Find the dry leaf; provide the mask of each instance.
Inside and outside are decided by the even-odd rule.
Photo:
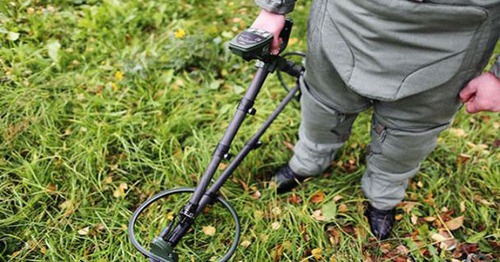
[[[125,191],[128,187],[126,183],[120,183],[120,184],[116,190],[114,191],[113,196],[117,198],[123,196],[125,196]]]
[[[325,218],[322,214],[322,213],[321,209],[317,209],[319,210],[314,211],[312,215],[313,218],[319,221],[324,221],[325,219]]]
[[[44,245],[40,250],[40,251],[42,254],[46,254],[47,253],[47,249]]]
[[[418,221],[418,217],[416,215],[412,214],[411,217],[411,221],[413,225],[416,225]]]
[[[243,241],[242,241],[240,245],[246,248],[251,245],[251,242],[249,240],[245,240]]]
[[[318,204],[316,203],[321,203],[324,199],[326,197],[324,193],[322,192],[324,191],[318,191],[316,192],[311,196],[310,201],[313,203]]]
[[[216,232],[216,231],[215,227],[211,226],[203,226],[202,229],[203,233],[208,236],[214,236]]]
[[[302,201],[301,197],[297,195],[295,193],[293,194],[289,197],[289,203],[294,204],[301,204],[302,202]]]
[[[57,189],[56,185],[52,183],[49,183],[46,187],[47,191],[51,193],[55,192]]]
[[[395,216],[395,220],[399,221],[400,220],[403,218],[403,215],[399,214]]]
[[[90,227],[87,227],[80,229],[78,232],[79,235],[88,235],[89,231],[90,231]]]
[[[260,190],[259,192],[258,190],[254,192],[251,196],[251,197],[255,199],[259,199],[261,196]]]
[[[347,205],[345,204],[340,204],[338,208],[338,211],[341,212],[347,212],[348,210]]]
[[[294,150],[294,145],[293,145],[290,143],[286,141],[282,142],[286,145],[285,146],[293,152]]]
[[[452,231],[457,229],[459,228],[463,225],[464,217],[465,216],[460,216],[458,217],[453,219],[446,222],[445,223],[447,228]]]
[[[449,131],[454,135],[457,137],[463,137],[467,136],[466,132],[463,129],[459,128],[449,128]]]
[[[343,197],[339,195],[337,195],[333,198],[334,202],[340,201],[339,200],[343,199]]]
[[[409,253],[409,249],[405,246],[404,245],[400,245],[396,247],[396,251],[397,250],[399,254],[405,255]]]
[[[272,210],[272,212],[274,215],[279,216],[281,213],[281,209],[278,207],[274,207]]]
[[[311,250],[311,254],[313,255],[316,260],[318,260],[322,259],[322,249],[318,248]]]
[[[273,222],[271,226],[273,230],[278,230],[280,227],[280,223],[278,222]]]
[[[465,202],[466,201],[462,201],[461,203],[460,201],[460,210],[463,214],[464,213],[466,209]]]
[[[219,164],[219,169],[221,170],[225,170],[227,168],[228,164],[222,163]]]
[[[436,218],[434,217],[424,217],[423,219],[427,222],[432,222],[436,220]]]

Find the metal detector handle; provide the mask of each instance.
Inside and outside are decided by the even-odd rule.
[[[282,44],[280,48],[279,53],[282,53],[286,48],[288,44],[290,37],[293,25],[293,20],[286,18],[284,26],[279,36],[280,39],[282,39]]]

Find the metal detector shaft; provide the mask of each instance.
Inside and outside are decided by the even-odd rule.
[[[295,96],[299,89],[298,83],[287,95],[280,104],[273,112],[266,121],[261,127],[254,135],[245,145],[235,158],[225,170],[217,179],[207,192],[200,202],[196,214],[198,214],[203,211],[204,207],[212,201],[212,196],[216,194],[244,159],[252,150],[257,148],[260,146],[259,141],[261,137],[287,105]]]

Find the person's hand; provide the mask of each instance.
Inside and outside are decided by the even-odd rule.
[[[285,16],[281,14],[274,13],[262,10],[252,25],[251,28],[261,29],[273,34],[274,38],[271,44],[271,53],[276,56],[279,52],[280,46],[280,41],[279,36],[285,24]]]
[[[482,76],[477,77],[470,81],[467,85],[460,93],[460,98],[462,102],[466,104],[466,111],[471,114],[476,113],[481,111],[485,111],[500,112],[500,80],[493,74],[488,72],[481,75]]]

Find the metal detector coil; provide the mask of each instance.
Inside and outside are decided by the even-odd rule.
[[[208,204],[221,203],[231,214],[235,222],[235,234],[230,249],[218,262],[224,262],[229,260],[235,252],[240,238],[241,230],[240,222],[235,210],[223,197],[218,195],[219,190],[249,153],[262,145],[259,139],[283,110],[290,101],[294,99],[299,91],[302,78],[305,70],[303,65],[297,65],[292,61],[286,59],[287,56],[297,56],[304,57],[303,53],[297,52],[281,55],[273,55],[269,53],[269,47],[272,37],[270,33],[254,29],[247,29],[230,42],[230,50],[246,60],[259,59],[255,76],[245,94],[238,105],[236,112],[214,152],[211,160],[200,180],[196,188],[182,188],[167,190],[156,195],[141,204],[133,214],[128,227],[130,240],[137,250],[154,262],[178,262],[178,257],[174,250],[175,247],[195,222],[196,218]],[[253,106],[256,98],[268,75],[277,71],[279,80],[288,93],[278,106],[258,130],[213,183],[209,189],[208,187],[221,161],[228,158],[231,144],[243,121],[247,115],[254,115],[257,111]],[[135,236],[134,226],[140,214],[149,206],[156,201],[174,194],[181,194],[190,192],[192,196],[167,227],[151,242],[149,251],[139,244]],[[286,48],[293,24],[292,20],[287,20],[285,26],[280,35],[283,43],[280,49],[280,53]],[[296,78],[296,85],[293,89],[288,87],[281,76],[280,71]]]

